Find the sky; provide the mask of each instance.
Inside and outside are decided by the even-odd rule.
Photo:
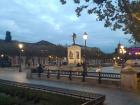
[[[77,5],[72,2],[68,2],[66,5],[62,5],[59,0],[0,0],[0,39],[4,39],[5,37],[5,33],[7,30],[11,31],[12,37],[13,40],[17,40],[27,42],[36,42],[41,40],[45,40],[51,42],[55,44],[59,44],[68,45],[72,44],[72,34],[75,33],[77,34],[76,44],[84,44],[84,42],[82,38],[83,33],[86,32],[88,33],[87,46],[94,47],[98,47],[103,51],[107,53],[113,52],[119,42],[128,47],[130,45],[128,42],[129,37],[130,39],[130,35],[124,35],[122,31],[120,30],[116,31],[112,31],[108,28],[104,28],[104,26],[103,22],[100,22],[96,21],[96,16],[95,14],[91,15],[89,15],[83,11],[82,16],[78,17],[76,16],[75,9]]]

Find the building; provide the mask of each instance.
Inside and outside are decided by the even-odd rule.
[[[129,58],[134,59],[140,59],[140,43],[137,43],[133,45],[127,49],[127,53],[129,57]]]

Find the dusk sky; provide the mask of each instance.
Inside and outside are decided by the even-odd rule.
[[[96,20],[96,16],[95,14],[91,15],[89,15],[83,12],[82,16],[78,18],[75,13],[75,9],[77,5],[72,2],[69,2],[65,5],[61,5],[60,0],[0,0],[0,39],[4,39],[5,37],[5,31],[9,30],[12,34],[13,40],[16,40],[28,42],[36,42],[41,40],[45,40],[56,44],[64,44],[62,45],[68,44],[68,45],[72,44],[72,34],[74,31],[77,35],[76,43],[80,44],[84,44],[82,37],[83,32],[87,32],[89,36],[88,37],[87,45],[91,47],[97,47],[101,48],[102,51],[109,52],[113,52],[115,48],[119,42],[125,45],[125,46],[129,46],[128,40],[130,36],[128,35],[124,35],[122,31],[120,30],[116,31],[112,31],[108,28],[104,28],[104,26],[103,22],[97,22]]]

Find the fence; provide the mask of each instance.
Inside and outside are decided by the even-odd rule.
[[[59,70],[45,70],[45,72],[39,73],[37,73],[37,70],[31,70],[31,73],[34,74],[38,74],[39,78],[41,75],[47,76],[45,77],[50,78],[52,76],[56,76],[57,79],[60,79],[62,75],[63,76],[68,77],[70,81],[71,80],[72,80],[73,77],[81,77],[82,81],[84,82],[86,78],[97,78],[98,79],[98,83],[101,83],[101,80],[104,79],[120,79],[120,74],[118,73],[113,73],[99,72],[89,72],[77,71],[73,71]]]

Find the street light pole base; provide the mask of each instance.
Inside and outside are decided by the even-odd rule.
[[[19,72],[22,72],[22,69],[20,64]]]

